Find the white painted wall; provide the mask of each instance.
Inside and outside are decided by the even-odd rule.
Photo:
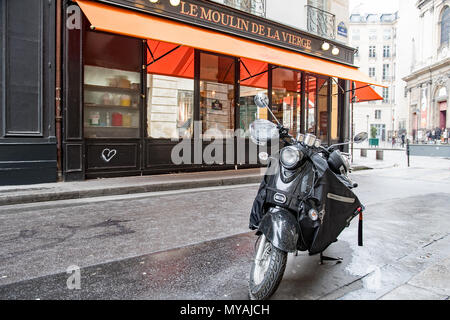
[[[283,24],[292,26],[298,29],[307,30],[307,17],[306,10],[307,0],[267,0],[266,16],[267,18],[278,22]]]

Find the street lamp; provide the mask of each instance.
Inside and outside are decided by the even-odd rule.
[[[370,115],[365,116],[367,117],[367,132],[369,135],[369,121]]]

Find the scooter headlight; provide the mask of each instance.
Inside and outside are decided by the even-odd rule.
[[[292,146],[290,146],[283,149],[282,150],[280,154],[280,159],[283,166],[288,169],[291,169],[295,167],[303,157],[303,153],[296,148]]]

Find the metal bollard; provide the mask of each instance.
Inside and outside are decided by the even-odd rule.
[[[384,158],[384,151],[382,150],[377,150],[376,153],[376,160],[383,160]]]
[[[367,149],[361,149],[360,154],[361,157],[367,157]]]

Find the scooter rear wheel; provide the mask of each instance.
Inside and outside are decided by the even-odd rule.
[[[278,287],[282,279],[286,267],[287,259],[287,253],[276,248],[268,241],[263,237],[259,238],[256,252],[263,250],[262,256],[260,261],[254,260],[251,267],[249,286],[249,298],[252,300],[265,300],[271,297]],[[264,245],[264,249],[260,247]]]

